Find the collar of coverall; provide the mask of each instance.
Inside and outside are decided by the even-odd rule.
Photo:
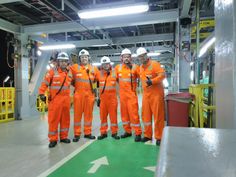
[[[110,66],[109,70],[102,69],[103,73],[107,74],[107,73],[112,71],[112,68]]]
[[[62,70],[59,66],[57,69],[59,73],[64,72],[68,71],[66,70],[68,69]]]
[[[84,69],[88,69],[90,65],[89,64],[85,65],[81,64],[79,65]]]
[[[148,58],[148,60],[146,64],[141,64],[145,67],[146,67],[150,66],[151,62],[151,58]]]

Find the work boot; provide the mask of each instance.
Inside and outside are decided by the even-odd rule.
[[[156,145],[159,146],[160,146],[161,142],[162,141],[157,139],[156,141]]]
[[[121,134],[121,138],[126,138],[132,136],[132,133],[129,133],[125,132],[122,136]]]
[[[117,140],[121,139],[119,138],[121,137],[116,134],[118,133],[114,133],[113,135],[112,133],[112,138],[116,139]]]
[[[73,142],[78,142],[80,138],[80,136],[79,135],[75,135],[73,139]]]
[[[140,142],[141,140],[141,135],[136,135],[134,141],[136,142]]]
[[[145,143],[145,142],[149,141],[153,140],[152,139],[145,137],[140,140]]]
[[[84,135],[84,138],[91,139],[96,139],[96,137],[90,134],[86,135]]]
[[[65,143],[67,144],[71,142],[71,140],[67,138],[65,139],[61,139],[60,142]]]
[[[100,134],[102,135],[98,136],[98,140],[103,140],[101,139],[107,138],[107,134]]]
[[[49,143],[49,148],[53,148],[57,145],[57,141],[53,141]]]

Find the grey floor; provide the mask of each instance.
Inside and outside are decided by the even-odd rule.
[[[53,149],[48,149],[48,142],[47,133],[48,129],[47,120],[41,117],[26,120],[16,121],[0,124],[0,177],[35,177],[39,175],[58,162],[62,159],[67,156],[80,147],[88,140],[82,139],[77,143],[64,144],[60,143]],[[99,135],[99,119],[98,110],[96,107],[94,111],[93,132],[95,135]],[[73,139],[73,129],[71,125],[70,132],[70,138]],[[71,118],[72,121],[73,114]]]
[[[48,149],[48,140],[47,136],[48,128],[46,117],[41,116],[30,119],[24,119],[20,121],[14,121],[0,124],[0,177],[36,177],[38,176],[63,159],[76,150],[88,141],[83,138],[77,143],[64,144],[60,143],[53,149]],[[97,136],[99,133],[100,120],[99,119],[99,110],[95,105],[94,109],[93,130],[93,134]],[[73,139],[73,129],[72,125],[73,121],[73,114],[72,112],[71,117],[70,138]],[[139,104],[141,108],[141,96],[139,96]]]

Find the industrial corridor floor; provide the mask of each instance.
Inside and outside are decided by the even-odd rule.
[[[51,149],[48,148],[48,142],[47,133],[48,127],[46,118],[46,115],[39,117],[0,124],[0,177],[41,177],[45,176],[56,177],[84,177],[88,176],[101,177],[108,177],[112,176],[117,177],[153,177],[158,157],[159,147],[155,146],[155,141],[146,144],[139,142],[134,142],[134,137],[130,137],[125,139],[115,140],[109,136],[109,137],[103,140],[93,140],[93,141],[82,138],[76,143],[65,144],[59,143],[55,148]],[[93,131],[94,135],[98,136],[100,123],[99,116],[99,111],[96,107],[94,110]],[[71,125],[69,138],[73,139],[73,112],[71,118]],[[122,128],[120,126],[120,133],[123,133]]]

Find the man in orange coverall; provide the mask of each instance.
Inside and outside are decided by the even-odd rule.
[[[70,86],[72,78],[72,75],[68,68],[69,62],[69,56],[64,52],[60,52],[57,57],[57,67],[50,69],[46,75],[39,89],[39,96],[42,101],[46,102],[45,92],[49,86],[49,93],[48,118],[49,130],[48,135],[50,143],[49,144],[49,148],[53,148],[57,145],[58,137],[58,126],[60,123],[60,142],[66,143],[70,143],[70,139],[68,139],[68,134],[70,123]]]
[[[159,62],[151,60],[152,59],[147,56],[147,52],[145,48],[141,47],[137,49],[137,55],[142,64],[140,67],[140,76],[142,84],[143,89],[142,110],[142,118],[144,126],[144,137],[141,142],[145,142],[151,140],[152,140],[152,115],[154,115],[154,121],[156,145],[160,145],[163,130],[164,126],[164,90],[162,82],[165,77],[165,70],[161,67]]]
[[[121,116],[123,127],[125,131],[125,133],[120,138],[124,138],[132,136],[132,132],[131,127],[134,131],[136,136],[135,137],[135,142],[140,142],[141,140],[141,136],[142,132],[138,113],[138,100],[136,92],[137,82],[138,77],[139,79],[139,66],[132,64],[131,55],[131,51],[127,48],[122,51],[121,56],[122,64],[116,66],[115,68],[117,75],[118,80],[120,89],[119,94],[120,92],[120,98]]]
[[[81,122],[83,114],[84,114],[84,138],[93,139],[97,138],[96,137],[92,135],[92,125],[93,113],[93,109],[95,98],[95,92],[92,85],[97,77],[98,72],[99,72],[97,68],[89,64],[89,53],[87,50],[83,49],[79,52],[79,64],[74,64],[71,68],[72,73],[73,75],[73,79],[75,83],[74,104],[74,135],[73,142],[78,142],[80,138],[81,132]]]
[[[111,129],[112,137],[117,140],[121,138],[117,135],[118,130],[117,119],[117,107],[118,105],[116,91],[116,75],[114,69],[112,69],[111,64],[110,58],[106,56],[105,56],[101,58],[101,65],[102,69],[101,70],[98,78],[99,82],[99,86],[100,104],[100,114],[101,124],[100,131],[101,135],[99,137],[98,135],[98,140],[101,140],[107,137],[107,130],[108,128],[107,117],[109,113],[110,121],[110,125]]]

